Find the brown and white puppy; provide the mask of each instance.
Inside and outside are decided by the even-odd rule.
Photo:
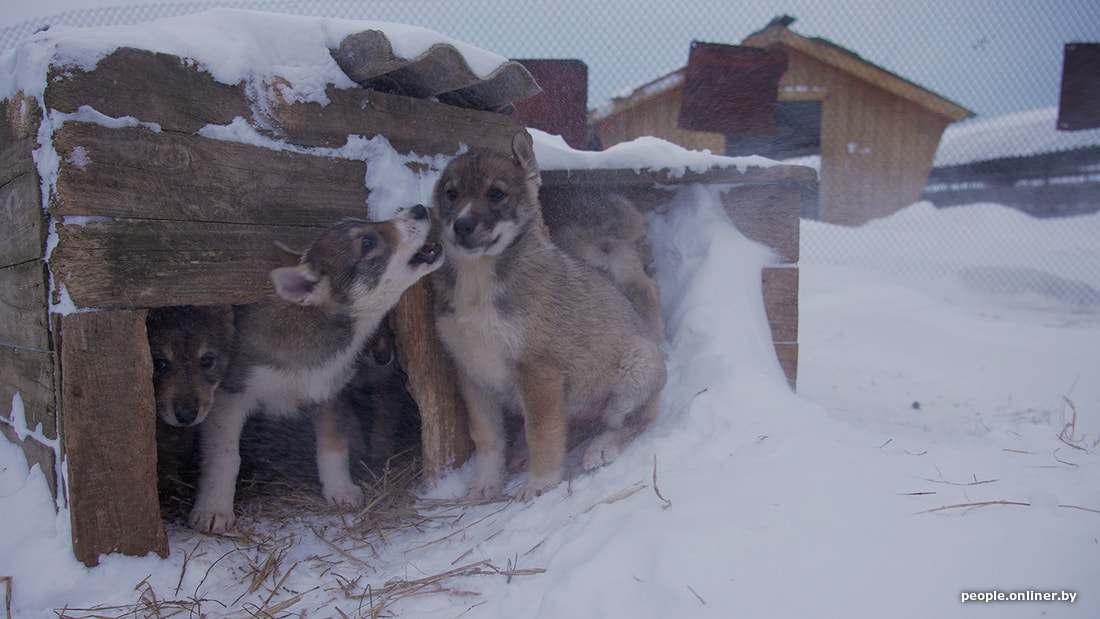
[[[197,433],[195,425],[206,418],[230,361],[234,330],[234,315],[232,306],[186,306],[155,308],[147,312],[146,326],[153,366],[153,382],[157,420],[158,488],[165,497],[179,488],[192,461]]]
[[[621,195],[607,194],[587,200],[582,204],[544,203],[544,215],[553,241],[572,256],[606,272],[614,280],[649,327],[654,338],[660,345],[665,342],[663,317],[661,311],[658,287],[646,268],[651,261],[651,254],[646,238],[646,222],[632,202]]]
[[[575,259],[551,242],[545,233],[538,200],[539,172],[528,138],[521,134],[513,142],[514,157],[481,150],[461,155],[448,165],[435,187],[434,198],[442,224],[440,236],[449,258],[433,276],[437,297],[436,328],[458,369],[459,387],[467,406],[476,454],[475,473],[468,487],[469,497],[488,498],[502,494],[506,459],[505,414],[521,414],[529,453],[529,476],[516,498],[527,501],[558,485],[562,480],[569,425],[594,424],[598,431],[584,449],[582,464],[587,471],[608,463],[657,415],[659,395],[667,376],[662,352],[624,295],[606,275]]]
[[[195,425],[206,417],[229,363],[234,330],[234,314],[231,306],[180,306],[150,309],[147,314],[146,325],[153,365],[153,383],[158,418],[166,424],[178,427]]]
[[[238,307],[234,357],[201,432],[202,459],[198,493],[190,515],[190,526],[204,532],[223,532],[234,524],[233,502],[240,465],[240,436],[247,417],[255,412],[277,417],[310,413],[316,428],[318,469],[324,497],[331,504],[357,507],[363,503],[363,491],[352,481],[349,468],[348,427],[352,413],[348,398],[338,397],[356,370],[357,359],[382,320],[409,286],[441,265],[442,249],[437,243],[426,243],[431,223],[426,209],[421,205],[399,211],[391,220],[375,222],[351,218],[339,221],[320,233],[301,256],[300,265],[279,267],[270,273],[276,294],[263,301]]]

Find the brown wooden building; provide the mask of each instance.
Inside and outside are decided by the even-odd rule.
[[[825,40],[801,36],[788,28],[791,18],[782,18],[744,39],[742,45],[786,53],[787,69],[778,83],[775,138],[770,141],[682,129],[678,122],[683,101],[686,68],[659,78],[591,113],[590,122],[603,148],[649,134],[692,148],[733,155],[759,154],[776,159],[821,154],[819,195],[803,208],[803,215],[834,223],[856,225],[891,213],[921,198],[942,131],[951,123],[970,117],[972,112],[932,92],[864,60],[856,54]]]

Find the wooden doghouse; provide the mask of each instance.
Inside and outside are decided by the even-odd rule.
[[[775,113],[779,139],[772,141],[683,128],[678,122],[684,102],[686,69],[680,69],[635,89],[629,96],[616,99],[591,114],[589,119],[604,148],[645,135],[660,137],[689,148],[731,155],[759,154],[778,160],[820,154],[820,190],[815,200],[810,195],[803,216],[853,226],[886,215],[921,199],[942,132],[949,124],[972,116],[972,112],[945,98],[884,69],[829,41],[802,36],[787,28],[793,19],[777,19],[765,28],[746,37],[741,45],[787,55],[787,68],[778,85]],[[710,80],[720,82],[723,78],[719,73]],[[738,79],[733,73],[725,79]]]
[[[55,491],[66,500],[71,513],[74,553],[84,564],[95,565],[101,553],[168,554],[157,498],[154,407],[144,315],[151,307],[253,302],[268,293],[267,272],[277,263],[272,241],[301,247],[329,222],[346,215],[364,215],[369,191],[363,180],[371,162],[314,154],[307,147],[340,147],[350,135],[384,135],[398,152],[454,154],[464,145],[508,149],[520,126],[501,113],[378,91],[328,89],[329,104],[288,103],[270,95],[262,123],[254,123],[252,102],[243,85],[225,85],[175,56],[124,48],[101,60],[93,71],[57,70],[50,77],[41,110],[34,100],[18,96],[0,103],[0,199],[4,205],[0,273],[5,300],[0,306],[0,395],[6,403],[18,397],[33,436],[12,431],[13,419],[0,425],[51,478],[65,480]],[[611,183],[643,204],[656,205],[670,195],[661,185],[699,181],[737,184],[728,194],[730,213],[748,235],[778,248],[792,268],[797,261],[797,196],[800,186],[814,182],[812,169],[772,168],[740,174],[733,170],[683,179],[621,171],[545,174],[546,194],[567,195]],[[430,283],[425,279],[405,294],[393,317],[402,362],[421,413],[425,473],[431,477],[463,461],[471,454],[464,413],[451,377],[450,364],[434,334]],[[797,269],[779,268],[764,273],[764,287],[780,357],[793,383],[797,348]],[[46,111],[75,114],[85,105],[110,118],[133,118],[132,127],[78,120],[79,114],[53,128],[52,143],[59,160],[55,185],[43,205],[42,180],[32,156]],[[294,151],[213,139],[197,134],[199,128],[228,125],[241,117]],[[492,109],[508,107],[485,88],[455,95],[454,101]],[[394,90],[394,81],[364,74],[359,81]]]

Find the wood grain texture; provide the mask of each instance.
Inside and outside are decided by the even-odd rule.
[[[3,299],[0,303],[0,343],[40,351],[50,351],[46,279],[43,261],[35,260],[8,267],[0,268],[0,291],[3,291]]]
[[[366,171],[364,162],[281,151],[199,137],[152,131],[142,128],[109,128],[94,124],[69,122],[55,134],[55,147],[61,159],[56,196],[49,210],[54,217],[81,216],[119,217],[198,222],[219,222],[284,226],[323,226],[349,214],[366,217],[368,192],[364,184]]]
[[[30,430],[39,430],[46,439],[57,439],[57,419],[55,389],[55,377],[56,365],[54,353],[33,350],[5,345],[0,345],[0,399],[4,404],[3,413],[6,417],[11,410],[10,406],[17,393],[22,402],[26,424]],[[48,471],[47,475],[52,476],[54,471]]]
[[[270,115],[279,136],[291,143],[306,146],[339,147],[345,145],[348,134],[371,138],[381,135],[399,152],[429,155],[456,155],[461,146],[488,148],[510,153],[513,136],[526,130],[504,114],[457,107],[436,102],[363,89],[346,90],[329,87],[326,94],[330,101],[328,105],[313,103],[288,103],[274,99],[270,107]]]
[[[270,270],[280,265],[273,241],[281,241],[291,247],[305,247],[323,226],[313,227],[265,226],[240,224],[147,220],[91,221],[83,225],[62,225],[57,228],[58,244],[51,257],[50,265],[56,286],[63,286],[78,308],[97,308],[154,307],[172,305],[202,305],[252,302],[263,298],[273,289],[267,277]]]
[[[153,397],[152,366],[145,331],[145,311],[81,312],[61,317],[61,366],[65,371],[60,383],[60,429],[67,466],[69,504],[72,517],[73,546],[76,557],[89,567],[98,564],[100,554],[118,552],[138,557],[153,551],[164,558],[169,552],[156,494],[155,406]]]
[[[466,410],[456,384],[454,367],[434,328],[434,294],[429,278],[423,278],[405,292],[391,316],[391,323],[395,330],[399,361],[408,375],[410,392],[420,408],[423,468],[426,479],[434,480],[469,460],[473,450]]]
[[[99,61],[94,70],[86,71],[73,67],[53,66],[51,70],[43,98],[47,108],[69,113],[76,112],[81,106],[89,106],[101,113],[114,118],[130,117],[142,122],[153,123],[164,131],[191,134],[208,124],[228,125],[237,117],[248,119],[253,115],[243,84],[228,85],[216,81],[210,73],[198,69],[190,62],[173,55],[130,48],[121,48]]]

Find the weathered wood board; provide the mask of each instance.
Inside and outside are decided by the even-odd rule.
[[[61,366],[59,427],[68,466],[68,493],[75,556],[89,567],[98,564],[100,554],[115,552],[140,556],[152,551],[163,557],[168,555],[167,539],[161,520],[156,485],[156,442],[151,359],[145,333],[145,310],[77,313],[61,317]]]
[[[68,122],[54,134],[55,148],[62,161],[59,167],[56,194],[50,205],[50,214],[59,219],[70,216],[237,223],[270,226],[319,226],[348,215],[367,216],[368,191],[365,187],[366,164],[358,161],[267,149],[244,144],[139,128],[109,128],[89,123]]]
[[[434,326],[434,294],[430,278],[425,278],[406,291],[390,317],[396,335],[399,361],[409,377],[408,387],[420,410],[421,420],[422,468],[426,480],[434,480],[466,461],[473,452],[469,431],[466,411],[454,379],[454,368],[446,350],[436,334]]]

